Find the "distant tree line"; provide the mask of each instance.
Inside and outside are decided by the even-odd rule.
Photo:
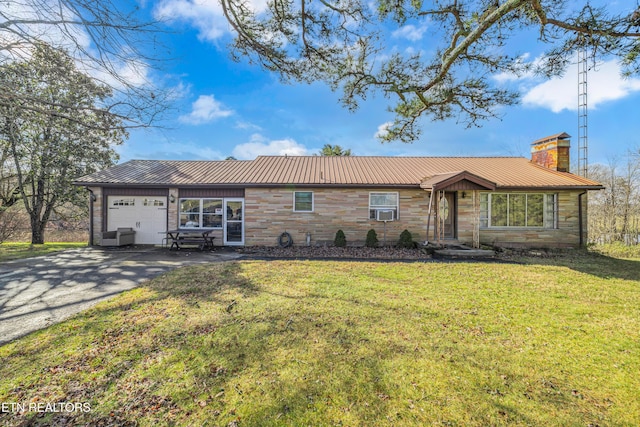
[[[622,242],[626,244],[638,244],[640,237],[640,149],[633,151],[628,151],[625,156],[610,159],[607,164],[590,165],[589,178],[598,181],[606,188],[598,192],[589,193],[588,213],[589,217],[588,223],[589,241],[593,243],[601,243]]]

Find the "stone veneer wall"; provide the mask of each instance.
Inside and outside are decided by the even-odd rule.
[[[248,188],[245,192],[245,245],[276,246],[278,236],[284,231],[291,233],[295,245],[306,245],[306,232],[311,233],[311,244],[332,244],[336,231],[342,228],[350,245],[363,245],[369,228],[375,229],[381,243],[383,239],[384,223],[368,219],[369,192],[385,192],[389,189],[299,189],[314,192],[314,213],[293,212],[293,189],[271,188]],[[480,229],[480,243],[501,246],[562,247],[575,247],[579,245],[578,196],[582,191],[559,191],[559,228],[552,230],[518,229]],[[387,223],[387,244],[394,244],[403,230],[408,228],[416,242],[423,242],[426,237],[426,226],[429,196],[426,190],[400,190],[400,220]],[[461,192],[457,192],[458,218],[458,241],[471,245],[473,238],[473,199],[471,191],[466,191],[466,198],[461,198]],[[103,223],[103,193],[101,187],[89,187],[96,197],[93,207],[94,218],[93,239],[95,245],[100,243]],[[177,216],[178,202],[168,204],[168,229],[177,229]],[[587,211],[585,195],[583,199],[583,214],[584,242],[586,238]],[[222,245],[222,230],[215,230],[216,245]],[[173,188],[168,192],[177,196],[178,190]],[[433,239],[432,230],[429,238]],[[432,216],[431,231],[434,220]]]
[[[485,244],[506,247],[576,247],[580,245],[578,195],[583,191],[558,191],[558,229],[497,228],[493,229],[480,229],[480,243]],[[470,244],[473,240],[473,225],[472,221],[473,207],[473,196],[467,191],[467,197],[463,199],[458,195],[458,208],[459,212],[458,231],[458,241]],[[586,199],[586,194],[583,198],[583,226],[586,242],[586,226],[587,222]]]
[[[273,188],[246,188],[245,193],[245,245],[250,246],[276,246],[278,237],[284,231],[290,232],[295,245],[306,245],[306,234],[311,233],[311,245],[332,244],[336,233],[340,229],[344,230],[348,245],[363,245],[369,229],[375,229],[382,245],[384,237],[384,223],[369,219],[369,193],[395,191],[390,189],[370,188],[347,189],[299,188],[294,191],[314,191],[314,212],[309,213],[293,212],[293,189]],[[429,193],[420,189],[399,190],[399,220],[387,223],[386,232],[387,244],[396,243],[403,229],[408,229],[412,233],[414,241],[424,241],[425,235]]]

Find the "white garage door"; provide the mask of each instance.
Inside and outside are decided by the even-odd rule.
[[[107,225],[107,230],[111,231],[123,227],[131,227],[136,231],[135,240],[135,244],[161,244],[166,231],[167,217],[167,198],[154,196],[108,196]]]

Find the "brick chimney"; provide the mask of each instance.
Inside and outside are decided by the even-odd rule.
[[[565,172],[569,172],[570,164],[570,136],[566,132],[557,134],[542,138],[532,143],[531,152],[531,161],[536,164],[556,171]]]

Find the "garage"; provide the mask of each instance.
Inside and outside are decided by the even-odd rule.
[[[107,197],[107,230],[114,230],[129,227],[136,231],[135,240],[135,244],[161,244],[167,229],[167,197],[163,196],[140,196],[118,195],[111,195]]]

